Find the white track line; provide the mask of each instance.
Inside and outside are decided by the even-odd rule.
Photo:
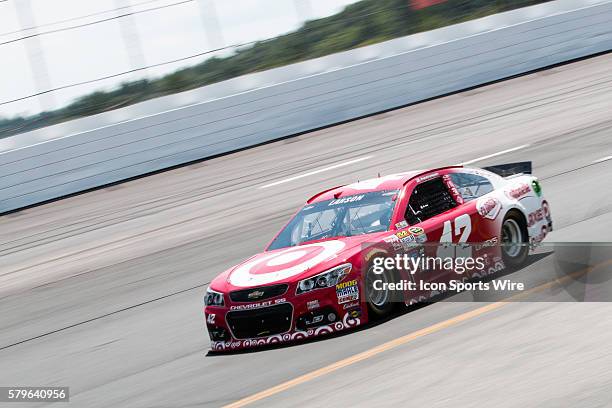
[[[612,156],[609,156],[593,161],[592,164],[600,163],[606,161],[611,160],[612,158]]]
[[[529,144],[525,144],[517,147],[505,150],[499,152],[484,156],[468,161],[459,164],[462,165],[466,165],[474,163],[483,160],[501,155],[511,152],[526,148],[530,146]]]
[[[278,185],[299,179],[327,171],[346,166],[369,159],[374,156],[366,156],[360,158],[349,161],[320,169],[305,173],[292,177],[275,182],[258,187],[260,188],[266,188]]]

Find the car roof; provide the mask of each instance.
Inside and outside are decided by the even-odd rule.
[[[450,166],[446,167],[426,170],[417,170],[392,174],[357,182],[347,185],[334,187],[319,193],[310,198],[307,202],[309,204],[357,194],[379,191],[398,190],[402,188],[408,181],[420,175],[449,168],[462,167],[460,166]]]

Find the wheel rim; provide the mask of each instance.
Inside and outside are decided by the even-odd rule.
[[[378,275],[373,273],[371,269],[368,272],[366,279],[366,286],[368,295],[368,299],[369,303],[379,308],[381,308],[387,303],[389,296],[388,290],[386,289],[378,290],[374,289],[374,281],[378,280],[382,280],[382,286],[389,282],[385,273],[383,273]],[[384,285],[383,288],[387,288]]]
[[[502,227],[502,242],[504,251],[506,255],[513,258],[517,256],[521,251],[522,246],[523,242],[522,237],[522,233],[520,227],[517,222],[513,219],[506,219]]]

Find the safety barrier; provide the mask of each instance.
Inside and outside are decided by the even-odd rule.
[[[180,94],[168,96],[130,107],[0,140],[0,213],[20,208],[184,163],[228,152],[486,83],[562,62],[612,49],[612,1],[557,0],[480,19],[238,78]]]

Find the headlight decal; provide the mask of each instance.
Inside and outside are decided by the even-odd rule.
[[[346,263],[333,268],[312,277],[299,281],[296,290],[296,295],[306,293],[314,290],[333,287],[340,282],[350,273],[352,266],[350,263]]]
[[[208,288],[206,292],[206,294],[204,298],[204,302],[206,306],[224,306],[224,297],[222,293],[220,292],[215,291],[209,288]]]

